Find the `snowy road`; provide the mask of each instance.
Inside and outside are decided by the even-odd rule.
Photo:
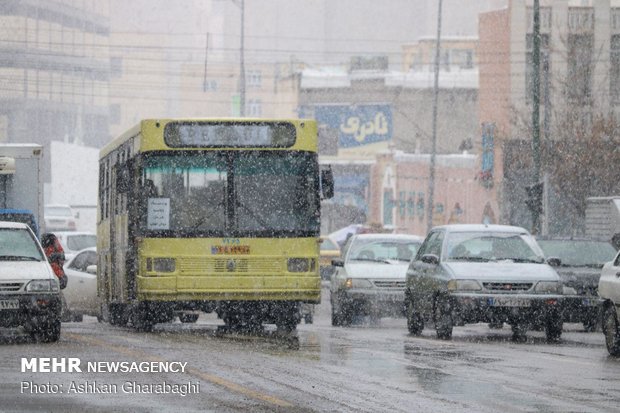
[[[338,328],[330,326],[328,296],[324,298],[311,325],[300,324],[297,334],[281,336],[269,327],[262,335],[231,335],[218,333],[219,320],[211,315],[202,315],[196,324],[158,325],[153,333],[138,333],[128,328],[112,327],[87,317],[83,323],[64,323],[60,342],[46,345],[31,342],[24,337],[4,331],[0,343],[0,398],[3,411],[156,411],[161,412],[200,411],[346,411],[389,412],[434,411],[509,412],[620,411],[620,360],[608,357],[601,332],[585,333],[578,324],[568,324],[560,344],[547,344],[543,332],[529,332],[526,343],[512,343],[510,327],[494,331],[482,324],[455,328],[453,341],[436,340],[433,329],[425,330],[422,338],[407,335],[404,319],[383,319],[376,325],[361,323],[348,328]],[[182,373],[87,371],[88,362],[105,362],[124,361],[141,365],[170,362],[187,363]],[[21,359],[35,357],[79,357],[82,372],[44,373],[22,372]]]

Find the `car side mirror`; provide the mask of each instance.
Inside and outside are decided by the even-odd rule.
[[[344,260],[340,259],[333,259],[331,263],[333,267],[344,267]]]
[[[550,257],[546,260],[548,264],[554,267],[558,267],[561,266],[561,259],[558,257]]]
[[[86,271],[87,273],[96,275],[97,273],[97,265],[89,265],[88,267],[87,265]]]
[[[421,261],[424,263],[434,265],[438,265],[439,263],[439,258],[437,255],[433,254],[424,254],[423,256],[422,254]]]

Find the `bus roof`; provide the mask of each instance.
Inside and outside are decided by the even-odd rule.
[[[129,139],[152,128],[158,128],[172,122],[232,122],[245,123],[268,122],[288,122],[297,126],[303,123],[313,123],[316,130],[316,121],[312,119],[295,119],[273,118],[245,118],[224,117],[220,118],[172,118],[150,119],[144,119],[114,139],[101,149],[99,158],[103,158],[119,146]],[[206,148],[190,148],[200,150]],[[179,148],[170,148],[172,149],[179,150]]]

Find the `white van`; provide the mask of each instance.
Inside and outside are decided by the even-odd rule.
[[[31,230],[26,224],[11,222],[0,221],[0,326],[9,328],[23,326],[35,340],[47,342],[54,342],[59,339],[61,327],[61,303],[58,280],[49,263],[39,242]]]

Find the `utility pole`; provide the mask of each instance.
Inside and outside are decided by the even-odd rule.
[[[438,5],[437,30],[435,58],[434,71],[434,92],[433,101],[432,124],[432,145],[430,161],[429,180],[429,191],[427,217],[427,232],[429,232],[433,225],[434,199],[435,176],[436,162],[437,132],[438,100],[438,84],[440,64],[440,49],[442,4],[442,0],[439,0]]]
[[[205,57],[204,68],[203,88],[203,92],[207,92],[207,71],[208,65],[207,67],[208,59],[207,61],[208,56],[209,38],[209,32],[207,32],[206,37]]]
[[[540,182],[541,160],[540,149],[540,15],[539,0],[533,0],[533,54],[532,58],[533,74],[532,97],[532,145],[534,169],[533,174],[533,185],[538,185]],[[540,216],[542,212],[539,207],[530,208],[532,213],[532,234],[539,234],[541,229],[540,221]]]
[[[240,37],[240,77],[239,82],[240,104],[240,116],[245,118],[246,90],[245,68],[244,55],[244,24],[245,4],[245,0],[240,0],[240,12],[241,16]]]

